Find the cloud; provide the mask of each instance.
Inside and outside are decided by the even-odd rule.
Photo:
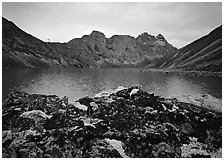
[[[43,40],[48,38],[52,41],[66,42],[76,37],[80,37],[85,34],[90,34],[92,30],[98,30],[104,33],[108,38],[114,34],[128,34],[135,37],[144,32],[155,35],[162,33],[167,39],[167,40],[175,46],[180,47],[195,40],[208,33],[213,29],[222,24],[222,6],[221,2],[211,3],[212,2],[174,3],[167,2],[159,3],[145,2],[139,3],[135,2],[127,3],[110,3],[102,2],[98,3],[94,2],[90,3],[91,2],[80,3],[76,2],[70,3],[61,2],[53,3],[43,3],[39,2],[35,3],[23,2],[16,3],[10,2],[11,3],[3,2],[3,16],[16,23],[20,28],[37,37]]]

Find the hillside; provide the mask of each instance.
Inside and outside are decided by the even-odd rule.
[[[177,48],[168,43],[166,39],[160,34],[155,37],[147,33],[143,33],[136,38],[128,35],[115,35],[110,38],[106,38],[104,34],[98,31],[94,31],[89,35],[85,35],[81,38],[76,38],[71,40],[67,43],[50,43],[44,42],[23,31],[13,23],[2,17],[2,63],[3,67],[11,68],[12,67],[74,67],[78,68],[99,67],[141,66],[144,59],[151,60],[155,58],[160,58],[168,54],[176,52]]]
[[[147,68],[163,68],[176,69],[195,70],[204,71],[221,72],[222,70],[222,26],[219,26],[208,34],[181,48],[174,54],[168,54],[161,58],[159,58],[155,60],[146,67]]]

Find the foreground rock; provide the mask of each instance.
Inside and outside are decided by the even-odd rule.
[[[176,99],[167,99],[147,93],[137,86],[134,86],[126,89],[121,87],[117,90],[108,94],[99,94],[93,98],[89,97],[80,98],[75,104],[68,104],[68,97],[61,98],[54,95],[45,95],[29,94],[21,92],[13,92],[9,94],[8,98],[2,107],[2,154],[4,158],[9,157],[43,157],[41,158],[49,157],[53,158],[60,157],[111,157],[123,158],[129,157],[133,158],[140,157],[221,157],[222,139],[222,114],[221,112],[193,104],[181,102]],[[77,108],[81,105],[88,109]]]

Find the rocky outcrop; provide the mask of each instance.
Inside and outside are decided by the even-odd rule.
[[[160,58],[166,56],[164,55],[172,54],[177,51],[172,45],[168,43],[166,39],[160,34],[159,33],[156,37],[149,34],[145,32],[137,37],[137,44],[139,54],[142,54],[140,55],[150,58],[148,59]],[[157,53],[161,53],[162,54],[157,54]]]
[[[79,105],[73,104],[68,104],[68,97],[61,98],[54,95],[43,95],[31,94],[15,91],[9,94],[8,99],[3,103],[2,110],[2,154],[4,158],[9,157],[33,157],[49,157],[53,158],[60,157],[111,157],[125,157],[137,158],[142,157],[220,157],[222,145],[222,113],[203,106],[198,106],[190,103],[180,102],[176,99],[169,99],[157,96],[146,92],[137,86],[127,88],[119,87],[116,91],[98,94],[94,97],[84,97],[78,100]],[[87,110],[78,108],[80,104],[86,106]]]
[[[144,57],[148,57],[151,60],[156,57],[160,57],[172,52],[176,51],[177,49],[167,42],[163,36],[159,36],[155,37],[147,34],[146,38],[152,36],[150,37],[154,37],[150,42],[146,42],[141,34],[139,37],[135,38],[128,35],[115,35],[110,38],[106,38],[104,34],[98,31],[93,31],[90,35],[86,35],[81,38],[76,38],[71,40],[67,43],[56,43],[44,42],[36,38],[17,27],[14,23],[2,18],[2,24],[3,32],[2,30],[3,40],[2,46],[3,53],[2,57],[3,61],[3,67],[74,67],[78,68],[97,67],[132,67],[136,66],[135,64],[142,60]]]

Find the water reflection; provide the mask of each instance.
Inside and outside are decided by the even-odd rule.
[[[167,96],[171,95],[175,95],[192,94],[203,93],[203,90],[201,86],[199,85],[195,85],[194,83],[190,83],[190,81],[186,81],[185,79],[175,76],[171,76],[173,77],[168,78],[166,84],[163,86],[165,87],[163,91],[164,92],[163,94]]]
[[[21,90],[30,93],[51,94],[55,94],[59,96],[59,97],[68,96],[70,101],[74,101],[82,97],[87,95],[92,96],[99,92],[110,89],[114,89],[120,86],[128,87],[132,85],[141,85],[142,87],[150,92],[154,92],[157,94],[164,96],[169,96],[187,94],[207,93],[221,99],[222,89],[222,83],[221,78],[207,77],[202,77],[186,76],[182,75],[168,74],[156,72],[141,72],[137,69],[73,69],[68,70],[62,69],[47,69],[43,70],[31,69],[24,69],[20,70],[3,70],[3,79],[2,84],[3,94],[3,99],[5,99],[7,94],[13,89]]]

